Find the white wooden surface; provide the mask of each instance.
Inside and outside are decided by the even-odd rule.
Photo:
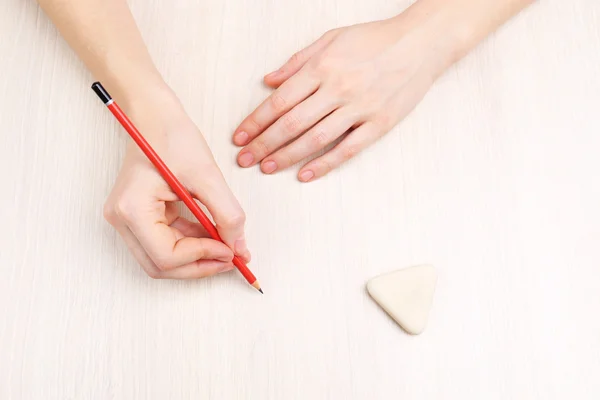
[[[235,164],[230,135],[237,123],[267,94],[260,77],[329,28],[390,16],[406,7],[410,1],[360,0],[264,0],[132,1],[132,8],[156,62],[207,137],[219,163],[249,217],[248,234],[254,257],[252,267],[264,285],[266,296],[259,296],[235,273],[195,282],[154,281],[146,277],[102,216],[102,205],[118,172],[125,136],[89,89],[91,78],[32,0],[3,0],[0,5],[0,273],[0,399],[545,399],[598,399],[600,392],[600,4],[597,0],[540,2],[513,20],[442,77],[414,113],[378,144],[327,178],[306,186],[296,182],[295,169],[275,176],[262,176],[258,170],[240,170]],[[425,262],[437,265],[440,277],[428,329],[418,338],[406,335],[366,296],[365,280],[382,272]]]

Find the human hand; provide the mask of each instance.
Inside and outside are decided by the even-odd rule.
[[[122,168],[104,209],[105,218],[115,227],[139,263],[150,277],[170,279],[192,279],[204,277],[233,269],[233,251],[247,262],[251,259],[244,240],[244,212],[228,187],[202,135],[175,99],[165,95],[166,100],[159,104],[137,108],[133,106],[129,112],[130,117],[166,164],[195,198],[205,205],[215,220],[217,229],[225,244],[212,239],[200,224],[180,216],[177,206],[178,198],[144,154],[130,141]]]
[[[293,55],[281,68],[265,76],[265,84],[277,89],[241,123],[234,133],[234,144],[245,147],[239,152],[237,159],[240,166],[249,167],[260,162],[261,171],[268,174],[282,170],[321,150],[349,132],[338,144],[323,155],[304,165],[297,175],[303,183],[320,178],[374,142],[386,133],[412,110],[423,97],[435,79],[449,62],[450,54],[442,50],[440,41],[428,23],[419,24],[423,16],[406,13],[394,18],[332,30],[306,48]]]

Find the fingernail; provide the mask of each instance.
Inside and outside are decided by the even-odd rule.
[[[281,72],[281,70],[277,70],[275,71],[274,71],[270,73],[265,77],[269,78],[273,78],[280,74]]]
[[[254,158],[252,154],[250,152],[246,152],[240,155],[238,160],[239,164],[243,167],[248,167],[254,162]]]
[[[262,171],[265,173],[269,174],[273,172],[277,169],[277,164],[273,161],[266,161],[262,166]]]
[[[300,177],[300,180],[304,182],[308,182],[310,180],[314,177],[314,173],[310,170],[305,170],[307,171],[302,172],[299,177]]]
[[[236,133],[234,137],[234,143],[238,145],[245,145],[248,139],[248,135],[245,131],[241,131],[237,133]]]

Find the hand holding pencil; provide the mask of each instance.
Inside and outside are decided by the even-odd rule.
[[[148,275],[154,278],[179,279],[191,279],[200,278],[237,268],[251,285],[260,291],[260,286],[245,264],[251,258],[245,244],[244,229],[245,216],[239,204],[229,189],[202,136],[176,99],[165,96],[154,111],[145,109],[139,127],[135,126],[98,82],[92,87],[132,138],[133,142],[128,149],[121,172],[105,207],[105,216],[121,235],[129,248]],[[200,222],[193,222],[180,216],[175,203],[182,200]],[[216,222],[215,227],[204,214],[194,199],[198,200],[207,207]],[[135,121],[135,107],[132,117]]]

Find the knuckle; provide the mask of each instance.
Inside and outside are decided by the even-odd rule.
[[[159,271],[168,271],[174,268],[173,264],[168,258],[161,255],[155,258],[154,262]]]
[[[335,29],[331,29],[325,32],[322,37],[325,39],[330,39],[337,35],[340,32],[340,28],[333,28]]]
[[[324,159],[320,161],[322,173],[322,175],[327,173],[333,170],[333,166],[328,160]]]
[[[255,140],[254,145],[256,149],[257,149],[259,154],[264,155],[270,154],[270,147],[263,139],[259,137],[259,138]]]
[[[390,115],[386,113],[378,113],[373,119],[373,123],[381,130],[386,131],[390,129],[392,123],[392,119]]]
[[[255,131],[259,131],[262,129],[261,125],[257,122],[255,117],[256,116],[252,115],[250,116],[249,116],[247,121],[250,127]]]
[[[126,223],[131,222],[134,208],[129,200],[125,198],[121,198],[117,200],[114,206],[113,211],[114,216],[113,217],[115,220],[119,218],[126,222]]]
[[[312,66],[313,70],[319,75],[321,76],[325,76],[329,75],[333,68],[332,64],[329,59],[328,59],[324,57],[320,57]]]
[[[354,157],[358,152],[358,148],[355,146],[347,146],[342,149],[342,158],[345,162],[346,161]]]
[[[291,166],[291,165],[295,164],[296,160],[291,156],[293,155],[287,152],[284,152],[283,156],[284,160],[284,164],[283,165]]]
[[[314,148],[315,147],[320,148],[328,144],[328,137],[326,133],[322,130],[317,130],[310,138],[311,141]]]
[[[238,211],[237,213],[229,215],[222,220],[222,226],[225,228],[236,228],[244,225],[246,221],[246,217],[244,212],[242,211]]]
[[[282,124],[286,133],[296,133],[296,131],[300,128],[301,124],[301,122],[299,118],[293,112],[289,112],[291,113],[288,113],[282,117]]]
[[[319,71],[317,62],[313,60],[310,60],[302,67],[301,72],[304,76],[311,80],[318,82],[322,81],[322,76],[323,74]]]
[[[281,113],[279,112],[284,112],[286,108],[287,102],[281,95],[275,92],[269,98],[270,104],[273,110],[276,112]]]
[[[115,224],[117,220],[117,216],[114,207],[111,203],[106,203],[103,208],[103,216],[106,221],[112,225],[114,225]]]
[[[204,246],[198,246],[195,257],[199,260],[202,259],[206,258],[207,254],[207,252]]]
[[[293,54],[290,58],[288,62],[291,64],[297,64],[302,62],[303,56],[304,55],[302,50]]]
[[[163,279],[164,276],[161,270],[152,268],[152,269],[147,270],[146,273],[151,279]]]
[[[341,78],[333,85],[333,89],[337,96],[343,99],[348,99],[353,97],[356,92],[356,86],[352,79],[345,78]]]
[[[287,151],[283,151],[277,155],[279,160],[278,165],[282,168],[295,164],[295,162],[291,154]]]

